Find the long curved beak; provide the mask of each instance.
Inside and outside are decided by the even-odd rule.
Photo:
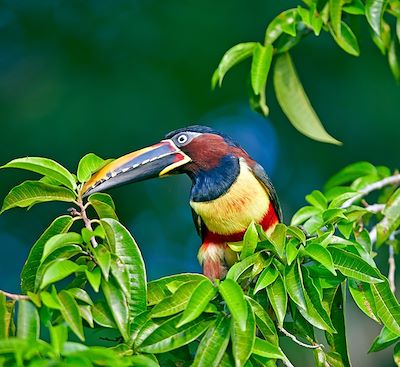
[[[92,176],[91,179],[84,184],[82,191],[85,197],[93,193],[106,190],[111,188],[129,183],[145,180],[150,178],[163,176],[174,169],[191,161],[190,157],[184,153],[176,146],[172,140],[168,139],[156,144],[136,151],[123,156],[115,160],[104,167]]]

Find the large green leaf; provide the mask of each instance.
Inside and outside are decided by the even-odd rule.
[[[197,349],[192,366],[193,367],[218,367],[228,345],[231,327],[231,323],[229,319],[221,315],[216,321],[214,325],[211,326],[203,337]]]
[[[265,88],[270,67],[272,59],[273,51],[272,45],[268,44],[264,46],[258,43],[257,44],[253,53],[253,58],[251,68],[251,84],[254,92],[257,96]]]
[[[379,317],[378,317],[374,298],[371,289],[370,284],[362,282],[349,278],[348,282],[350,294],[360,309],[368,316],[377,322],[379,322]]]
[[[112,218],[116,220],[118,220],[118,218],[115,212],[115,205],[112,199],[108,194],[102,193],[94,193],[88,197],[88,200],[95,210],[100,219],[108,218]]]
[[[284,283],[282,278],[280,274],[279,274],[275,281],[266,288],[268,297],[273,308],[278,322],[279,326],[282,326],[286,314],[287,304],[287,295]]]
[[[74,178],[72,174],[60,164],[50,159],[38,157],[26,157],[24,158],[15,159],[0,167],[0,169],[5,168],[17,168],[31,171],[50,177],[69,188],[75,191],[76,187],[76,183]]]
[[[315,215],[317,215],[321,213],[321,209],[316,207],[311,206],[307,206],[299,209],[294,215],[291,220],[291,225],[294,226],[299,225],[303,223],[311,217]]]
[[[337,44],[345,51],[351,55],[355,56],[359,56],[360,52],[358,43],[357,39],[355,35],[351,29],[346,23],[342,21],[341,24],[341,29],[340,33],[335,33],[331,28],[331,33]]]
[[[279,272],[273,264],[269,264],[262,272],[258,278],[253,293],[255,294],[261,290],[265,288],[271,284],[275,281],[279,274]]]
[[[394,333],[400,336],[400,306],[397,300],[393,294],[390,288],[388,281],[385,278],[385,281],[381,283],[376,283],[370,285],[375,302],[378,316],[386,327]]]
[[[370,25],[376,34],[379,36],[381,35],[381,24],[384,11],[388,2],[388,0],[366,0],[365,7],[365,14],[368,21]]]
[[[43,275],[41,280],[40,289],[43,289],[49,285],[63,279],[76,272],[80,269],[80,266],[73,262],[69,260],[61,259],[56,259],[48,264],[44,270]]]
[[[17,337],[23,339],[34,341],[39,339],[40,329],[40,322],[38,312],[35,306],[30,301],[20,300],[18,303],[18,308],[17,331]]]
[[[276,96],[282,109],[295,128],[303,134],[315,140],[335,144],[342,144],[327,133],[311,105],[298,77],[291,59],[289,53],[283,53],[277,57],[274,69],[274,84]]]
[[[376,227],[377,231],[377,241],[376,243],[378,247],[384,243],[389,237],[393,231],[397,229],[400,225],[400,189],[397,189],[389,199],[387,202],[383,211],[384,218],[378,223]]]
[[[167,297],[154,306],[151,312],[151,317],[164,317],[173,315],[185,309],[194,291],[200,283],[195,282],[190,282],[184,283],[178,287],[178,288],[172,295]]]
[[[42,256],[41,261],[42,262],[52,253],[59,248],[73,244],[81,244],[82,242],[82,238],[80,234],[73,232],[69,232],[67,233],[63,233],[55,235],[52,237],[45,243]]]
[[[101,284],[102,290],[109,308],[113,316],[115,322],[124,340],[127,341],[129,338],[129,311],[128,302],[125,295],[121,289],[117,286],[113,278],[111,278],[107,281],[103,280]]]
[[[61,306],[61,313],[64,319],[68,324],[73,332],[83,341],[85,339],[84,336],[82,321],[78,305],[73,296],[63,289],[57,296],[58,299]]]
[[[113,160],[105,160],[99,157],[93,153],[88,153],[81,159],[78,165],[77,173],[77,177],[80,182],[84,182],[88,181],[93,174],[112,161]]]
[[[70,228],[73,223],[73,218],[70,216],[62,216],[55,219],[41,236],[32,247],[21,273],[21,288],[23,293],[35,290],[35,284],[36,276],[37,272],[43,252],[44,247],[46,242],[55,235],[66,232]]]
[[[270,242],[273,244],[279,257],[283,258],[285,252],[285,248],[286,238],[287,226],[284,224],[280,223],[275,226],[274,230],[269,237]]]
[[[256,338],[254,344],[253,353],[260,356],[272,359],[286,359],[286,358],[281,349],[277,346],[268,342],[268,341],[258,338]]]
[[[243,240],[243,247],[240,255],[240,259],[242,260],[249,256],[253,254],[257,246],[258,240],[258,233],[254,222],[252,222],[247,229],[244,235]]]
[[[333,262],[332,257],[329,251],[321,245],[314,243],[310,243],[305,249],[305,253],[311,257],[313,259],[319,262],[320,263],[326,268],[334,275],[336,275],[336,273]]]
[[[343,275],[365,282],[370,283],[376,283],[383,282],[377,270],[370,265],[360,257],[354,254],[339,248],[331,246],[329,246],[328,249],[332,257],[335,268],[339,270]]]
[[[400,336],[390,331],[385,325],[381,330],[380,334],[376,337],[374,341],[369,350],[369,352],[377,352],[386,348],[396,342],[400,339]]]
[[[135,316],[142,312],[146,309],[146,299],[147,295],[146,282],[146,275],[144,262],[140,251],[135,241],[127,229],[114,219],[109,218],[101,220],[101,221],[106,233],[107,240],[113,251],[122,261],[128,272],[130,288],[127,297],[129,305],[129,317],[131,322]]]
[[[163,299],[171,295],[171,293],[168,287],[171,284],[190,282],[194,281],[198,283],[208,278],[201,274],[189,273],[183,273],[181,274],[168,276],[152,281],[147,284],[147,303],[149,306],[154,305],[158,303]]]
[[[332,27],[334,31],[336,34],[340,34],[341,30],[341,17],[344,0],[330,0],[329,3],[330,16],[331,20]]]
[[[237,281],[242,274],[248,269],[253,266],[260,261],[261,256],[262,256],[260,252],[257,252],[247,257],[243,260],[235,263],[229,270],[226,276],[226,279],[231,279]]]
[[[196,319],[206,308],[210,301],[214,298],[217,293],[217,288],[212,284],[210,280],[206,279],[201,282],[197,283],[196,287],[193,291],[187,303],[187,305],[179,322],[178,327],[183,325]]]
[[[92,313],[94,321],[99,325],[108,328],[117,328],[117,325],[116,325],[111,311],[107,304],[107,303],[102,300],[97,300],[92,308]]]
[[[231,279],[226,279],[219,284],[219,291],[226,303],[228,308],[232,315],[232,317],[237,323],[243,332],[246,328],[246,324],[248,317],[248,309],[247,304],[244,297],[243,291],[237,283]]]
[[[298,262],[295,262],[290,266],[285,267],[284,279],[285,283],[286,289],[291,299],[301,308],[306,309],[307,307],[304,295],[302,280],[299,270],[299,266]]]
[[[221,87],[222,82],[225,75],[232,67],[249,57],[253,54],[253,51],[257,44],[256,42],[250,42],[246,43],[241,43],[234,46],[227,51],[223,56],[219,64],[217,69],[214,74],[212,80],[212,85],[214,89],[218,82]]]
[[[179,316],[167,320],[153,330],[141,344],[139,345],[138,350],[146,353],[164,353],[178,348],[191,342],[203,334],[210,326],[213,321],[212,320],[200,317],[194,321],[179,328],[176,326],[179,319]]]
[[[232,348],[232,352],[235,362],[235,367],[241,367],[245,365],[250,356],[252,352],[255,340],[256,328],[255,319],[254,314],[252,308],[248,304],[248,309],[247,316],[245,322],[245,328],[242,327],[237,319],[233,318],[232,321],[231,332]]]
[[[7,195],[4,200],[0,214],[9,209],[16,207],[28,207],[37,203],[55,201],[73,202],[77,195],[69,189],[53,185],[46,184],[38,181],[26,181],[21,184],[13,188]]]

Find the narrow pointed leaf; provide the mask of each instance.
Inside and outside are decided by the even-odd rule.
[[[78,165],[77,173],[77,177],[80,182],[84,182],[88,181],[93,174],[112,161],[113,160],[105,160],[99,157],[93,153],[88,153],[81,159]]]
[[[400,336],[390,331],[385,325],[381,330],[380,334],[376,337],[373,343],[368,352],[377,352],[382,350],[388,347],[399,340]]]
[[[103,219],[101,222],[105,230],[108,242],[114,250],[115,254],[121,259],[128,272],[130,288],[127,297],[129,305],[129,311],[130,323],[134,317],[145,310],[146,310],[147,288],[145,265],[139,248],[131,235],[127,229],[114,219],[109,218],[107,219]]]
[[[35,282],[36,278],[37,270],[39,266],[45,244],[52,237],[57,234],[66,232],[71,226],[73,222],[73,218],[70,216],[62,216],[57,218],[56,218],[41,236],[32,247],[32,248],[22,270],[21,275],[21,288],[23,293],[27,293],[29,291],[35,291]]]
[[[346,23],[342,21],[341,24],[341,31],[339,34],[335,33],[331,28],[331,33],[337,44],[345,51],[351,55],[355,56],[359,56],[360,52],[358,43],[357,39],[355,35],[351,29]]]
[[[210,280],[206,279],[199,283],[193,291],[190,298],[187,303],[187,305],[178,324],[178,328],[179,327],[185,324],[194,320],[201,315],[206,308],[210,301],[214,298],[217,293],[217,288],[212,284]]]
[[[285,225],[281,223],[277,224],[274,230],[271,234],[269,238],[269,239],[274,246],[280,258],[283,258],[285,250],[286,237],[286,233],[287,229],[286,225]]]
[[[366,0],[365,9],[365,14],[368,21],[370,25],[376,34],[379,36],[381,35],[381,24],[384,11],[388,2],[387,0]]]
[[[230,268],[226,276],[226,279],[231,279],[235,281],[237,281],[242,274],[248,269],[253,266],[259,261],[261,255],[258,251],[252,255],[247,257],[243,260],[236,263]]]
[[[335,144],[342,144],[327,133],[311,105],[298,77],[289,53],[283,53],[277,57],[274,69],[274,82],[275,92],[280,106],[294,127],[303,134],[315,140]]]
[[[193,367],[218,367],[227,347],[229,341],[231,326],[231,321],[227,318],[222,316],[216,320],[215,324],[211,326],[203,337],[197,349],[192,366]]]
[[[84,335],[82,321],[78,305],[74,298],[66,291],[62,290],[57,296],[58,299],[61,306],[61,313],[64,319],[68,324],[73,332],[77,335],[79,339],[84,340]]]
[[[95,267],[91,272],[87,270],[85,270],[85,273],[88,280],[94,291],[97,293],[100,287],[101,279],[101,271],[99,267]]]
[[[284,283],[280,274],[279,274],[275,281],[270,285],[266,288],[269,300],[275,312],[279,325],[282,326],[286,314],[287,304],[287,295]]]
[[[254,222],[252,222],[245,232],[243,240],[243,247],[240,255],[240,259],[242,260],[249,256],[253,254],[257,246],[258,240],[258,233],[256,228]]]
[[[66,188],[47,184],[36,181],[26,181],[21,184],[13,188],[7,195],[4,200],[0,214],[9,209],[16,207],[29,207],[37,203],[56,201],[73,202],[76,197],[75,193]]]
[[[300,276],[298,263],[294,262],[291,266],[285,267],[284,282],[285,280],[286,289],[291,299],[301,308],[306,309],[307,307],[304,295],[302,280]]]
[[[265,288],[271,284],[275,281],[279,274],[278,270],[276,268],[272,263],[268,267],[263,270],[258,279],[254,289],[254,294]]]
[[[353,299],[360,309],[368,316],[375,321],[379,323],[379,317],[377,313],[375,302],[371,289],[370,285],[367,283],[361,282],[350,278],[348,282],[350,294],[351,294]]]
[[[268,44],[264,46],[258,43],[254,49],[252,65],[251,66],[251,83],[253,90],[256,95],[260,94],[261,90],[265,88],[270,67],[272,59],[273,51],[272,45]]]
[[[64,233],[58,234],[52,237],[45,243],[42,256],[41,261],[42,262],[52,253],[59,248],[73,244],[81,244],[82,242],[82,238],[80,234],[73,232],[67,232],[69,233]]]
[[[69,260],[59,259],[53,261],[45,268],[40,287],[41,290],[50,284],[54,283],[65,278],[79,270],[80,266]]]
[[[334,275],[336,275],[336,273],[333,262],[332,257],[329,251],[321,245],[314,243],[310,243],[305,249],[305,253],[315,260],[322,264],[325,268],[326,268]]]
[[[246,330],[246,324],[248,317],[248,309],[247,304],[244,297],[243,291],[237,283],[231,279],[226,279],[219,284],[219,291],[226,303],[230,312],[231,312],[233,318],[237,323],[242,330]]]
[[[105,301],[100,300],[102,301],[96,301],[93,307],[92,308],[92,313],[94,321],[99,325],[103,327],[117,329],[117,325],[116,325],[112,314],[111,311]]]
[[[38,313],[36,307],[29,301],[22,300],[18,302],[18,309],[17,332],[17,337],[23,339],[34,341],[39,339],[40,327],[40,322]]]
[[[335,268],[340,271],[344,275],[364,282],[371,283],[378,283],[383,282],[377,270],[370,265],[360,257],[354,254],[344,250],[331,246],[329,246],[328,249],[332,257]]]
[[[341,17],[344,0],[330,0],[329,3],[330,16],[331,20],[332,27],[334,31],[336,34],[340,34],[341,30]]]
[[[23,158],[15,159],[4,165],[0,168],[17,168],[32,171],[52,178],[72,190],[76,190],[76,183],[74,178],[72,174],[60,164],[50,159],[38,157],[27,157]]]
[[[253,350],[253,353],[260,356],[272,359],[284,359],[286,358],[281,349],[277,346],[268,342],[268,341],[258,338],[256,338]]]
[[[296,226],[301,224],[303,223],[311,217],[313,216],[321,213],[321,209],[316,207],[308,206],[304,207],[303,207],[296,212],[292,218],[291,223],[292,226]]]
[[[397,189],[392,195],[387,202],[385,207],[383,211],[384,218],[377,224],[377,244],[378,248],[381,245],[389,238],[390,234],[400,226],[400,189]]]

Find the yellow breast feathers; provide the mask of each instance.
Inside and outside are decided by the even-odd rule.
[[[216,199],[205,202],[190,202],[191,207],[202,219],[208,229],[212,232],[223,235],[227,235],[241,232],[246,230],[251,221],[260,222],[267,211],[270,203],[269,197],[265,187],[255,176],[243,159],[240,159],[240,172],[236,180],[226,193]]]

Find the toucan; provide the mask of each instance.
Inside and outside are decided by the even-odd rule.
[[[116,159],[94,174],[82,189],[85,196],[128,183],[141,181],[151,178],[184,173],[188,175],[192,182],[189,201],[195,226],[202,241],[198,254],[198,258],[205,275],[212,280],[224,278],[228,268],[237,261],[237,255],[229,248],[228,243],[241,241],[247,228],[252,222],[260,224],[268,235],[272,232],[277,223],[282,222],[282,212],[276,192],[263,167],[255,161],[235,142],[228,136],[205,126],[195,125],[170,132],[158,143],[133,152]]]

